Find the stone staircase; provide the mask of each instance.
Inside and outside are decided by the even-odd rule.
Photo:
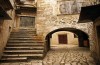
[[[3,55],[0,61],[3,62],[17,62],[20,61],[18,62],[23,61],[27,61],[31,59],[43,59],[44,55],[44,41],[43,41],[41,36],[37,36],[36,33],[37,32],[33,29],[20,29],[20,31],[18,32],[12,32],[9,39],[7,44],[3,53]]]

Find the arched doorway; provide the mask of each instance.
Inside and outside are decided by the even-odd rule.
[[[81,47],[89,47],[89,38],[88,40],[89,37],[86,33],[78,29],[72,28],[59,28],[61,29],[57,29],[53,31],[52,31],[49,33],[47,35],[45,39],[46,41],[46,50],[49,51],[50,49],[50,45],[51,41],[50,43],[50,38],[52,38],[52,34],[56,33],[54,32],[64,31],[68,31],[73,33],[77,35],[78,37],[78,42],[79,42],[78,46]]]
[[[60,46],[65,45],[77,45],[78,47],[78,36],[75,34],[71,32],[67,31],[60,31],[56,32],[52,34],[52,38],[50,38],[50,46],[57,46],[57,45],[59,46],[62,45]]]

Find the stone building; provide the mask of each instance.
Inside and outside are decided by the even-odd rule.
[[[1,0],[0,3],[0,54],[1,62],[10,61],[26,61],[30,58],[39,59],[43,59],[46,55],[50,49],[52,45],[66,44],[73,45],[77,45],[80,47],[85,47],[89,48],[91,52],[91,56],[95,59],[96,63],[99,65],[100,57],[100,48],[99,39],[100,35],[99,31],[100,23],[99,24],[100,19],[99,18],[100,14],[99,12],[94,15],[90,15],[90,19],[87,20],[83,14],[81,17],[81,13],[84,13],[81,7],[89,7],[93,6],[98,5],[98,12],[100,9],[99,0]],[[99,14],[96,18],[92,20],[91,17],[95,16],[97,14]],[[83,20],[79,20],[82,18],[83,18]],[[91,9],[90,13],[92,11]],[[95,10],[92,12],[93,13]]]

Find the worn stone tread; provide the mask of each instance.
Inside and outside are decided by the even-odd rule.
[[[22,46],[29,45],[33,45],[34,46],[35,45],[40,46],[41,45],[42,46],[44,44],[40,43],[10,43],[6,45],[13,45],[11,46],[16,45],[16,46],[19,45],[17,46],[24,45]]]
[[[32,56],[32,57],[36,56],[37,58],[37,56],[42,57],[44,55],[42,54],[4,54],[3,57],[19,57],[17,56],[21,57],[25,57]]]
[[[17,43],[18,42],[22,43],[20,42],[24,43],[22,42],[33,43],[43,43],[45,41],[39,41],[41,40],[37,41],[38,40],[34,41],[35,40],[31,41],[25,41],[27,40],[23,41],[8,41],[9,43],[12,42],[10,43],[15,42]]]
[[[10,53],[9,52],[15,53],[13,52],[21,52],[22,53],[27,52],[25,53],[32,52],[43,52],[43,50],[5,50],[4,52],[8,53],[6,52]]]
[[[30,46],[28,47],[22,46],[24,47],[7,47],[4,49],[44,49],[44,47],[43,46],[31,47]]]

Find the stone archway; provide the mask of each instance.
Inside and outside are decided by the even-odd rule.
[[[84,43],[85,45],[86,43],[88,48],[90,46],[89,43],[89,38],[88,40],[89,37],[86,33],[78,29],[72,28],[60,28],[55,30],[54,30],[47,34],[46,39],[45,37],[46,43],[46,48],[48,52],[50,49],[50,38],[51,38],[53,33],[61,31],[68,31],[73,33],[77,35],[78,37],[79,44],[77,45],[80,47],[85,47]]]

